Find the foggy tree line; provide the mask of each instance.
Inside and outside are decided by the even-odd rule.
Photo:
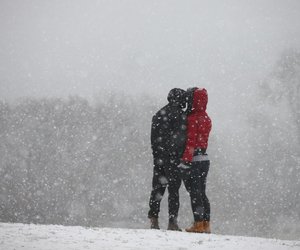
[[[1,162],[0,169],[2,177],[0,181],[1,193],[1,220],[19,222],[72,224],[89,225],[105,225],[107,219],[111,224],[115,218],[123,220],[137,220],[135,208],[131,208],[134,202],[138,209],[144,201],[140,197],[146,190],[143,180],[152,169],[148,167],[150,158],[148,145],[149,129],[144,131],[140,129],[147,114],[141,110],[128,98],[127,100],[113,97],[107,102],[93,107],[84,99],[77,97],[73,97],[68,100],[56,99],[48,99],[38,100],[28,99],[16,105],[1,104]]]
[[[152,116],[160,106],[155,99],[147,96],[136,97],[114,94],[104,100],[92,105],[85,98],[73,97],[66,99],[34,99],[30,98],[14,103],[0,102],[0,220],[6,222],[36,223],[93,226],[109,226],[143,228],[148,227],[147,214],[152,175],[152,158],[150,144],[150,125]],[[213,228],[218,233],[299,239],[300,203],[299,195],[300,185],[300,120],[299,116],[300,104],[299,100],[300,78],[300,55],[297,51],[289,50],[283,54],[272,72],[258,87],[258,100],[249,112],[240,114],[246,124],[243,136],[238,136],[233,133],[225,134],[217,134],[213,131],[210,140],[209,150],[212,162],[211,170],[208,179],[208,193],[212,204]],[[180,224],[187,225],[191,220],[191,211],[187,191],[181,190]]]
[[[219,135],[218,148],[232,140],[232,144],[219,155],[228,155],[230,158],[214,159],[209,182],[212,187],[212,200],[216,201],[214,212],[221,231],[236,234],[248,234],[258,236],[283,238],[292,239],[299,238],[300,232],[299,224],[300,220],[300,123],[299,115],[300,105],[300,54],[298,50],[291,49],[283,52],[273,70],[262,82],[258,84],[256,96],[246,109],[237,116],[241,117],[244,123],[240,126],[244,128],[243,133],[238,135],[231,133],[227,135]],[[213,153],[217,148],[209,148]],[[214,193],[218,193],[218,197],[214,197]]]

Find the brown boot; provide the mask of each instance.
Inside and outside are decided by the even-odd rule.
[[[209,221],[205,221],[203,222],[204,226],[204,232],[210,234],[211,232],[210,226],[210,222]]]
[[[186,229],[186,232],[200,233],[204,233],[204,222],[202,221],[197,221],[196,223],[195,221],[191,227]]]
[[[159,226],[158,218],[152,217],[151,216],[150,221],[151,225],[150,228],[153,229],[160,229]]]
[[[177,221],[177,219],[171,219],[173,220],[169,220],[168,226],[167,230],[179,231],[183,231],[179,228]]]

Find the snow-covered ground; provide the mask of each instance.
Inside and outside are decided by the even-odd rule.
[[[176,232],[161,230],[126,229],[112,228],[96,228],[72,227],[53,225],[32,225],[0,223],[0,250],[36,249],[41,250],[67,250],[86,249],[90,250],[119,249],[175,249],[186,250],[190,249],[239,250],[262,250],[266,249],[271,250],[300,249],[300,241],[287,241],[271,239],[219,235],[195,234],[183,232]]]

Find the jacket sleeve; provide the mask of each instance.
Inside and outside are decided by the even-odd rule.
[[[196,144],[197,136],[197,124],[196,117],[192,115],[189,115],[188,117],[187,130],[187,137],[185,149],[183,155],[182,160],[186,162],[192,162],[192,160]]]
[[[157,121],[157,117],[155,116],[157,115],[153,116],[151,126],[151,144],[152,152],[154,156],[157,155],[158,151],[158,146],[157,139],[159,135],[158,134],[158,130],[157,125],[158,127]]]
[[[208,141],[210,132],[212,127],[212,123],[211,120],[207,114],[202,117],[201,116],[200,125],[198,129],[199,130],[198,137],[198,144],[201,149],[206,149],[208,146]]]

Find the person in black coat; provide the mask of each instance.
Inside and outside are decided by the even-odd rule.
[[[181,180],[177,166],[180,164],[180,158],[181,158],[185,148],[186,134],[186,114],[182,109],[186,107],[185,91],[178,88],[174,88],[169,93],[167,98],[169,103],[157,112],[152,118],[151,137],[151,145],[153,156],[154,164],[152,186],[152,190],[149,203],[150,209],[148,213],[148,218],[151,220],[151,229],[159,229],[158,217],[160,209],[160,203],[167,187],[169,194],[168,200],[169,218],[168,230],[180,230],[177,223],[177,219],[179,207],[179,189],[181,185]]]

